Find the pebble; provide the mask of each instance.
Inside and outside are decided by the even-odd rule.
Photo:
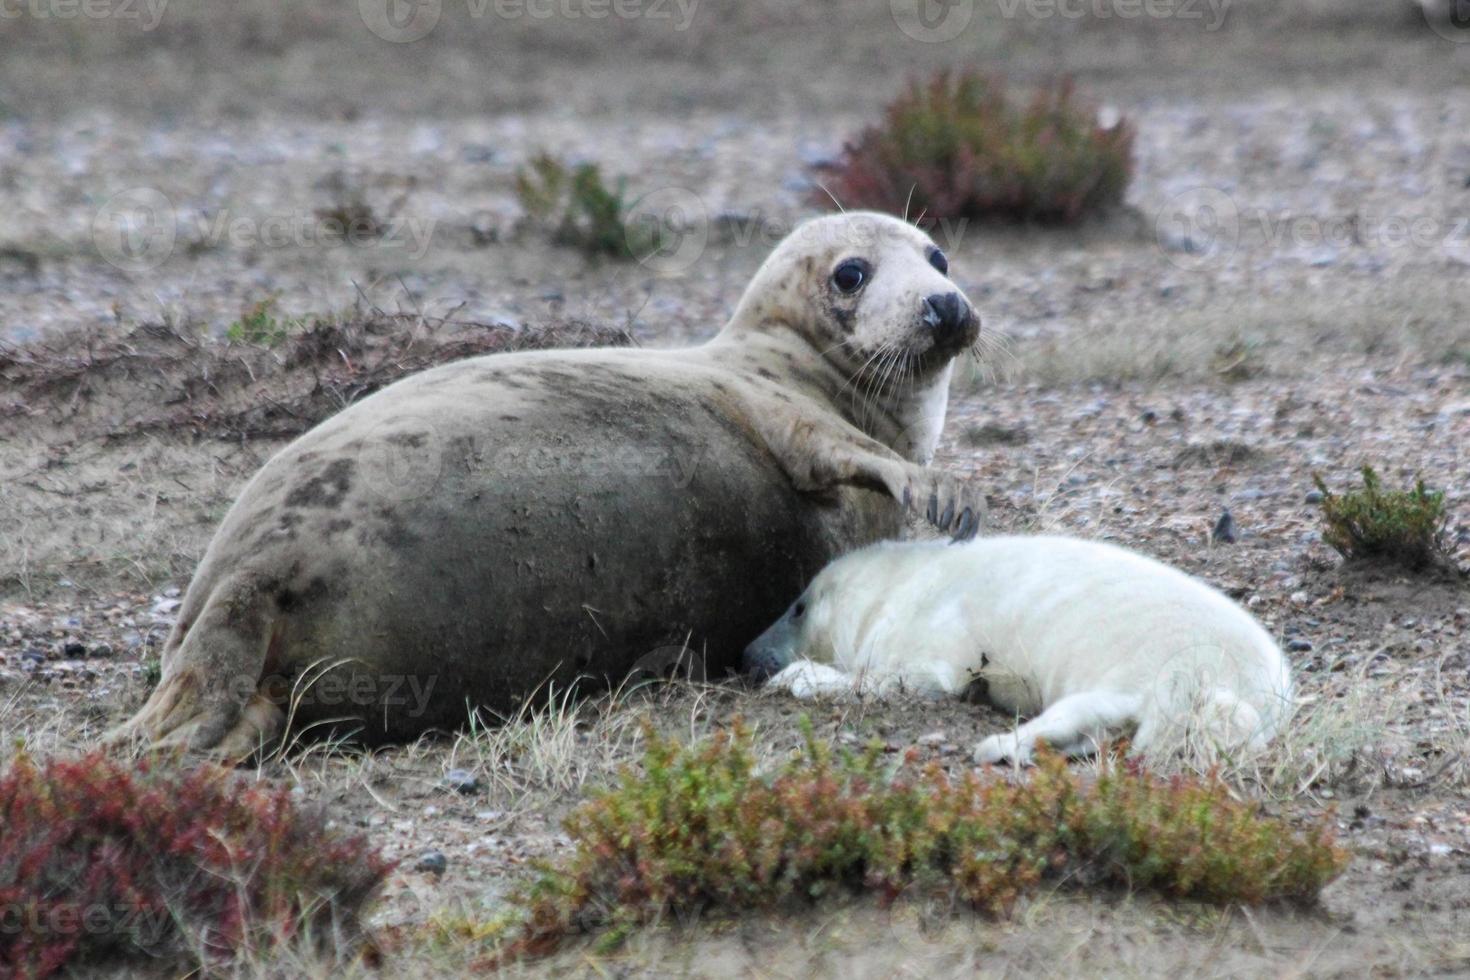
[[[447,869],[447,857],[442,851],[433,850],[425,853],[420,857],[415,865],[415,870],[441,876]]]
[[[481,785],[479,779],[470,771],[463,769],[450,769],[444,778],[445,784],[451,789],[463,795],[471,795],[479,792]]]
[[[1288,641],[1287,646],[1288,651],[1293,652],[1308,652],[1314,649],[1313,645],[1310,641],[1298,638]]]
[[[1304,498],[1304,502],[1308,504],[1319,504],[1323,502],[1325,498],[1324,494],[1319,490],[1315,489],[1307,492]]]
[[[946,738],[945,732],[941,731],[934,731],[919,737],[916,741],[917,745],[928,747],[939,745],[945,742]]]
[[[1231,513],[1228,509],[1223,511],[1212,531],[1212,540],[1217,543],[1232,544],[1238,541],[1238,529]]]

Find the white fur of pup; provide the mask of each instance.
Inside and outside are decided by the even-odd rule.
[[[986,681],[988,699],[1002,709],[1033,718],[1010,733],[987,738],[974,749],[977,762],[1028,761],[1040,740],[1069,755],[1087,754],[1110,732],[1132,728],[1135,752],[1188,744],[1209,750],[1260,750],[1287,723],[1292,703],[1291,672],[1277,644],[1255,619],[1221,593],[1181,571],[1116,546],[1062,537],[1009,535],[952,545],[941,541],[878,544],[847,555],[824,568],[788,612],[746,650],[746,668],[771,674],[769,685],[803,697],[903,690],[958,695],[976,678]]]

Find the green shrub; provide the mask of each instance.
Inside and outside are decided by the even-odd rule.
[[[625,195],[625,180],[618,180],[615,190],[607,186],[596,163],[584,163],[572,168],[544,152],[535,158],[516,176],[516,193],[527,220],[550,229],[554,243],[578,249],[588,255],[627,259],[644,258],[658,247],[658,235],[644,223],[630,221],[629,208]]]
[[[502,951],[502,959],[549,951],[570,931],[600,931],[616,940],[637,924],[671,911],[768,908],[791,898],[806,899],[844,888],[868,888],[890,899],[912,886],[938,887],[988,913],[1002,913],[1045,880],[1153,889],[1164,894],[1216,902],[1310,901],[1346,864],[1326,821],[1299,833],[1238,800],[1218,780],[1161,779],[1134,767],[1111,767],[1092,781],[1070,770],[1060,756],[1043,756],[1025,778],[1011,779],[996,769],[950,777],[935,762],[915,771],[913,755],[890,763],[877,745],[860,754],[837,753],[808,734],[805,750],[767,775],[758,773],[750,733],[738,723],[733,731],[684,750],[651,735],[641,771],[626,771],[616,787],[580,807],[564,824],[575,848],[570,857],[546,868],[519,901],[527,910],[519,933]]]
[[[231,323],[226,330],[226,337],[230,342],[268,347],[276,347],[286,340],[293,331],[301,328],[305,321],[297,318],[282,318],[275,315],[275,301],[273,297],[258,302],[243,314],[240,319]]]
[[[1132,174],[1133,129],[1122,119],[1110,127],[1099,126],[1094,108],[1076,102],[1070,80],[1041,90],[1024,109],[1008,103],[999,80],[968,70],[955,76],[942,71],[925,84],[916,81],[887,108],[883,123],[868,128],[846,146],[827,187],[813,199],[832,207],[826,189],[844,208],[862,207],[939,219],[984,218],[1069,223],[1121,203]]]
[[[1416,571],[1433,566],[1443,566],[1449,561],[1443,492],[1428,490],[1422,480],[1418,480],[1412,490],[1384,490],[1375,469],[1365,465],[1361,471],[1364,486],[1338,495],[1329,490],[1320,475],[1314,475],[1314,482],[1323,496],[1323,540],[1347,559],[1384,561]]]
[[[80,759],[37,763],[22,754],[0,777],[0,976],[44,977],[117,956],[190,963],[205,973],[246,953],[267,951],[308,937],[332,944],[344,959],[363,946],[359,915],[392,867],[360,838],[328,830],[320,816],[296,807],[288,789],[251,786],[215,765],[184,772],[146,762],[123,763],[96,752]]]

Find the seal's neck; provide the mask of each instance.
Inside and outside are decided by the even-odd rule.
[[[945,419],[952,362],[926,376],[891,379],[880,385],[879,379],[861,368],[845,370],[832,355],[833,351],[821,349],[809,339],[812,332],[779,320],[743,321],[738,313],[705,347],[709,355],[733,371],[758,375],[830,406],[850,424],[912,461],[927,465],[932,460]]]

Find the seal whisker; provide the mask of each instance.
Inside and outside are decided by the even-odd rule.
[[[838,199],[825,184],[817,181],[817,185],[833,202],[839,212],[844,214],[847,212]]]
[[[891,344],[885,340],[877,349],[873,356],[869,358],[854,376],[856,382],[860,374],[862,382],[860,387],[855,384],[853,389],[854,407],[854,414],[858,418],[860,426],[867,430],[871,422],[870,412],[874,379],[880,375],[882,365],[891,352]]]
[[[872,373],[872,377],[865,389],[865,404],[864,408],[865,422],[871,422],[873,415],[885,393],[884,389],[890,376],[897,357],[901,354],[901,349],[895,344],[886,342],[883,346],[883,358]]]
[[[855,400],[858,394],[857,383],[868,367],[875,360],[882,355],[884,349],[881,345],[877,351],[869,355],[865,361],[849,375],[837,392],[839,397],[849,386],[853,386],[853,396]]]

